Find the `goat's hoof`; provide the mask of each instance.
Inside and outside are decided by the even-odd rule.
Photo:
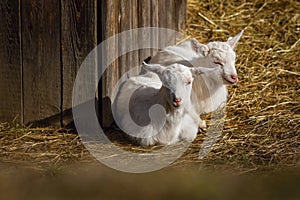
[[[199,133],[204,132],[208,131],[206,130],[208,129],[204,128],[199,127],[198,131],[199,129]]]
[[[201,120],[200,118],[198,125],[199,130],[206,131],[207,127],[206,125],[206,121],[205,120]]]

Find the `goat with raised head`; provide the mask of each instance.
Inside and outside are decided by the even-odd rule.
[[[210,42],[206,45],[200,43],[194,38],[187,40],[176,46],[170,46],[163,49],[156,54],[150,61],[150,63],[157,63],[163,65],[168,65],[178,63],[191,67],[201,67],[214,68],[215,70],[195,78],[192,91],[192,103],[194,108],[199,115],[215,111],[226,103],[227,97],[227,89],[226,85],[232,85],[237,84],[238,80],[237,72],[235,66],[236,55],[234,50],[239,40],[243,33],[242,31],[234,37],[228,39],[227,42]],[[202,128],[206,127],[205,121],[200,120],[199,126]],[[146,76],[153,76],[153,74],[149,74]],[[143,70],[140,74],[144,74]]]

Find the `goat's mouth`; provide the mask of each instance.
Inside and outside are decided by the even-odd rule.
[[[238,81],[233,81],[226,79],[228,78],[223,77],[223,78],[226,82],[227,83],[232,85],[236,85]]]
[[[173,102],[172,104],[175,108],[179,108],[181,104],[177,102]]]

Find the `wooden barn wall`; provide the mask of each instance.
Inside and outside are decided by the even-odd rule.
[[[94,0],[1,0],[0,5],[1,12],[0,23],[1,28],[0,37],[0,121],[14,121],[23,124],[65,126],[72,120],[71,109],[73,83],[80,65],[89,52],[103,40],[115,34],[134,28],[151,26],[168,28],[176,30],[185,30],[186,0],[116,0],[112,1]],[[119,78],[132,67],[138,66],[144,58],[154,54],[155,50],[147,49],[129,53],[118,58],[106,71],[100,83],[99,97],[105,98],[109,94]],[[107,114],[109,106],[104,104],[110,101],[100,102],[99,108],[101,121],[106,124],[111,122]],[[110,47],[109,52],[117,54],[118,40]]]
[[[17,121],[21,121],[22,105],[21,107],[22,99],[22,90],[21,85],[22,81],[21,72],[21,65],[22,61],[20,49],[21,44],[20,37],[20,7],[19,2],[15,1],[7,0],[2,0],[0,3],[1,12],[0,13],[0,24],[1,28],[0,35],[0,97],[0,121],[12,121],[15,117]]]

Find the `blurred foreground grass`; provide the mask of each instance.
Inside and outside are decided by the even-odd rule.
[[[69,164],[59,168],[50,166],[43,171],[39,171],[29,166],[11,165],[0,163],[0,199],[21,199],[30,200],[51,199],[55,200],[60,199],[220,199],[224,200],[239,199],[275,199],[299,199],[300,195],[299,187],[300,181],[300,168],[278,173],[260,173],[248,175],[232,175],[189,168],[190,169],[166,169],[146,174],[128,174],[115,171],[107,168],[98,164]]]
[[[199,135],[185,154],[171,166],[162,170],[147,174],[126,174],[112,170],[98,163],[81,144],[78,135],[63,129],[21,127],[7,123],[0,123],[0,199],[139,199],[300,199],[300,173],[299,164],[300,142],[300,68],[299,64],[300,46],[300,2],[295,0],[289,1],[257,0],[253,1],[234,1],[188,0],[188,19],[187,34],[191,37],[195,37],[202,43],[215,40],[224,41],[230,36],[237,34],[241,29],[246,30],[237,47],[237,61],[236,65],[240,81],[236,87],[230,87],[225,125],[222,136],[213,149],[204,159],[199,160],[198,153],[204,134]],[[130,150],[139,148],[128,144],[117,144],[123,148]]]

